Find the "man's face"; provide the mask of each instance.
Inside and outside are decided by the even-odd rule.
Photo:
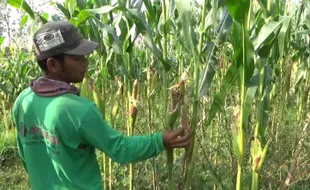
[[[71,55],[69,56],[65,56],[63,68],[63,72],[65,81],[69,83],[77,83],[82,82],[87,70],[88,62],[86,57],[84,56]]]
[[[53,60],[54,63],[52,69],[49,69],[49,74],[51,74],[64,81],[68,83],[77,83],[82,82],[85,76],[87,70],[88,62],[86,56],[70,55],[66,55],[63,62],[62,62],[58,60]]]

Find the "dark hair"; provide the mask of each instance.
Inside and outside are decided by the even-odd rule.
[[[48,73],[47,63],[47,59],[43,59],[45,60],[38,60],[37,62],[39,66],[43,72]],[[58,55],[50,57],[51,58],[57,59],[58,60],[62,63],[61,66],[62,71],[63,69],[63,63],[65,58],[65,54],[58,54]]]

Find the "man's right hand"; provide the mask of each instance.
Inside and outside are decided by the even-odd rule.
[[[177,129],[163,132],[163,137],[164,145],[166,149],[179,148],[183,148],[187,147],[190,143],[191,136],[191,132],[189,128],[182,127],[182,128]]]

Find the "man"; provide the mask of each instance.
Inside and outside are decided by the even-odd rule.
[[[31,82],[30,86],[19,95],[13,107],[13,114],[18,133],[17,138],[19,153],[23,164],[29,176],[30,185],[32,190],[87,190],[103,190],[103,184],[98,163],[96,159],[95,148],[104,152],[113,160],[120,163],[126,164],[144,160],[157,156],[167,148],[182,148],[188,146],[190,137],[189,133],[183,128],[173,131],[160,132],[146,136],[124,136],[112,128],[104,119],[94,103],[84,98],[79,96],[79,89],[69,84],[81,82],[85,75],[88,63],[85,55],[92,53],[98,44],[82,38],[74,26],[65,21],[49,22],[43,26],[34,34],[34,41],[36,48],[36,56],[39,65],[45,76]]]

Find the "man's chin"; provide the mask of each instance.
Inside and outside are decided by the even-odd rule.
[[[72,83],[79,83],[83,82],[84,76],[83,78],[77,79],[71,82]]]

